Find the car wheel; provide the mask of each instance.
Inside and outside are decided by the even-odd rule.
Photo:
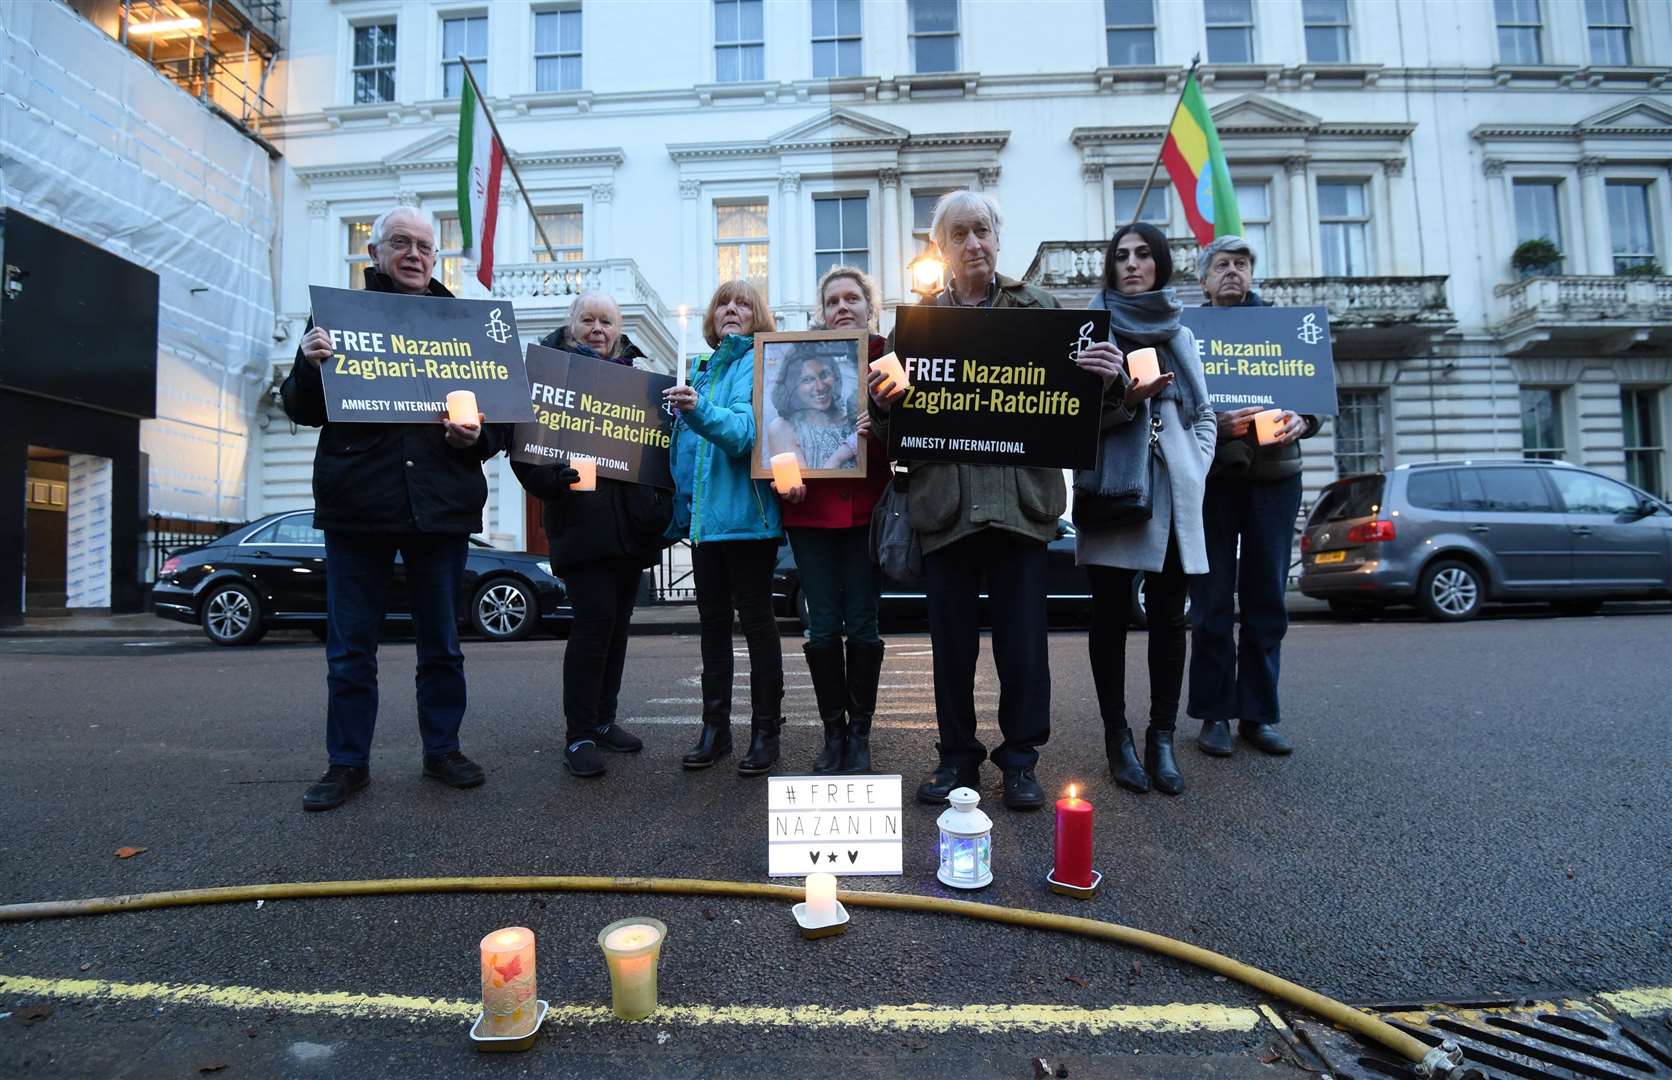
[[[1142,573],[1134,574],[1131,603],[1131,627],[1144,630],[1148,627],[1147,602],[1145,587],[1145,577]],[[1187,621],[1192,607],[1192,599],[1187,591],[1182,614]]]
[[[1484,599],[1485,583],[1479,571],[1469,564],[1456,560],[1442,560],[1432,564],[1424,571],[1417,594],[1417,605],[1428,618],[1441,621],[1464,621],[1475,617],[1481,609]]]
[[[263,637],[266,630],[258,599],[253,590],[238,582],[227,582],[216,586],[208,593],[201,608],[200,624],[209,640],[217,645],[228,646],[253,645]]]
[[[511,578],[496,578],[483,584],[476,593],[471,605],[470,614],[472,624],[477,633],[488,641],[519,641],[531,636],[538,618],[538,611],[534,595],[526,586]]]

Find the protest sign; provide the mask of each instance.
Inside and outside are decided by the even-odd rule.
[[[1327,311],[1324,307],[1287,307],[1237,306],[1186,308],[1179,317],[1182,324],[1190,328],[1196,337],[1211,402],[1215,411],[1223,412],[1250,407],[1279,408],[1305,414],[1332,415],[1338,412]]]
[[[1075,365],[1080,349],[1108,338],[1108,311],[1016,308],[958,308],[920,305],[898,309],[894,347],[913,386],[890,413],[889,453],[896,460],[962,462],[1036,467],[1091,468],[1096,464],[1102,390],[1101,379]]]
[[[769,877],[800,877],[816,871],[842,876],[903,874],[902,833],[902,779],[900,775],[772,776],[768,778],[768,823]]]
[[[330,332],[333,354],[320,364],[329,421],[413,423],[439,421],[450,391],[469,390],[476,394],[478,410],[491,422],[520,422],[531,417],[527,379],[510,302],[460,299],[313,286],[310,290],[314,324]]]
[[[535,420],[515,426],[510,456],[513,460],[543,464],[577,457],[595,460],[598,476],[664,488],[673,488],[668,461],[672,416],[661,395],[673,382],[673,378],[571,352],[532,345],[527,348],[526,361]]]

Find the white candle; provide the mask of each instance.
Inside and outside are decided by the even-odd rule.
[[[1280,409],[1268,409],[1254,415],[1254,423],[1258,442],[1262,445],[1270,445],[1277,442],[1283,431],[1285,411]]]
[[[771,456],[770,465],[773,475],[773,485],[778,494],[785,494],[803,482],[799,463],[795,452],[784,452]]]
[[[688,334],[689,320],[687,307],[682,304],[679,310],[679,320],[681,330],[679,352],[677,359],[677,366],[676,385],[687,385]]]
[[[538,1010],[535,962],[535,939],[532,931],[523,927],[509,927],[488,934],[481,940],[480,949],[484,1033],[495,1037],[517,1037],[533,1032]]]
[[[651,1014],[657,1006],[657,968],[660,946],[665,931],[661,924],[649,921],[625,920],[607,927],[600,935],[600,945],[605,953],[612,984],[612,1007],[615,1014],[622,1019],[640,1019]]]
[[[449,418],[454,424],[462,424],[475,425],[479,423],[480,417],[477,400],[473,390],[461,389],[449,392],[446,401]]]
[[[572,491],[587,492],[596,490],[596,460],[587,458],[572,458],[569,466],[576,471],[579,478],[571,487]]]
[[[808,875],[806,879],[806,913],[808,921],[815,925],[822,926],[835,922],[837,918],[836,879],[832,874],[820,872]]]
[[[1147,347],[1133,350],[1126,355],[1128,373],[1134,383],[1139,384],[1151,382],[1160,377],[1159,360],[1155,349]]]

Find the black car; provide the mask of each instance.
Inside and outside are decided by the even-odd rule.
[[[273,514],[241,526],[209,544],[172,553],[162,567],[152,595],[156,615],[201,626],[209,640],[220,645],[253,645],[272,627],[308,628],[323,637],[326,605],[324,533],[314,527],[312,509]],[[493,642],[526,639],[540,624],[562,624],[572,618],[564,582],[553,574],[548,557],[534,553],[501,551],[472,536],[458,607],[460,625]],[[398,557],[386,619],[395,623],[410,622],[403,571]]]
[[[1052,626],[1079,626],[1088,622],[1091,608],[1091,590],[1084,569],[1075,563],[1075,528],[1067,518],[1059,520],[1057,537],[1048,544],[1048,619]],[[805,627],[808,620],[800,576],[791,547],[786,540],[780,547],[773,582],[775,614],[785,618],[799,618]],[[904,582],[885,577],[880,597],[879,614],[884,619],[926,619],[927,604],[922,581]],[[1133,625],[1140,628],[1146,626],[1142,573],[1134,578]],[[984,592],[981,607],[982,625],[990,625],[990,614]]]

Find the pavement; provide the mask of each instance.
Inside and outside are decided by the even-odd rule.
[[[803,942],[782,902],[698,896],[510,892],[250,902],[0,925],[0,1077],[364,1076],[942,1076],[1032,1079],[1039,1059],[1073,1077],[1300,1077],[1311,1067],[1283,1034],[1304,1016],[1233,981],[1154,955],[1083,938],[948,917],[854,907],[848,934]],[[982,802],[994,819],[995,879],[979,901],[1118,922],[1213,949],[1347,1002],[1584,999],[1617,1003],[1664,1044],[1672,1039],[1672,764],[1665,675],[1672,615],[1626,611],[1594,617],[1496,617],[1465,624],[1300,622],[1284,647],[1285,729],[1299,746],[1294,757],[1209,759],[1183,746],[1184,796],[1128,795],[1108,779],[1082,632],[1051,634],[1053,732],[1038,773],[1050,793],[1077,782],[1096,808],[1096,864],[1109,878],[1097,899],[1081,902],[1045,890],[1054,819],[1000,809],[996,773],[983,771]],[[418,777],[410,644],[381,649],[382,706],[371,788],[331,814],[303,814],[299,794],[321,769],[322,647],[310,639],[229,651],[201,640],[41,637],[0,641],[0,904],[233,884],[431,876],[554,874],[766,881],[766,786],[730,766],[690,774],[677,764],[694,731],[700,664],[695,637],[673,633],[634,641],[621,696],[621,721],[646,738],[643,753],[610,758],[605,778],[577,781],[560,767],[560,640],[466,646],[471,698],[464,748],[488,770],[486,786],[459,793]],[[934,715],[927,636],[891,633],[874,742],[877,768],[904,776],[905,874],[852,881],[857,888],[951,898],[933,876],[934,808],[910,802],[911,788],[933,759]],[[540,991],[556,1011],[526,1055],[478,1055],[465,1038],[477,991],[476,940],[503,925],[529,925],[539,937]],[[610,1021],[597,930],[635,914],[660,918],[671,931],[661,966],[662,1010],[643,1023]],[[807,768],[819,733],[804,663],[788,639],[784,773]],[[982,737],[992,742],[997,678],[984,658],[976,690]],[[1144,712],[1143,635],[1134,635],[1126,663],[1133,716]],[[749,683],[739,641],[738,699]]]

